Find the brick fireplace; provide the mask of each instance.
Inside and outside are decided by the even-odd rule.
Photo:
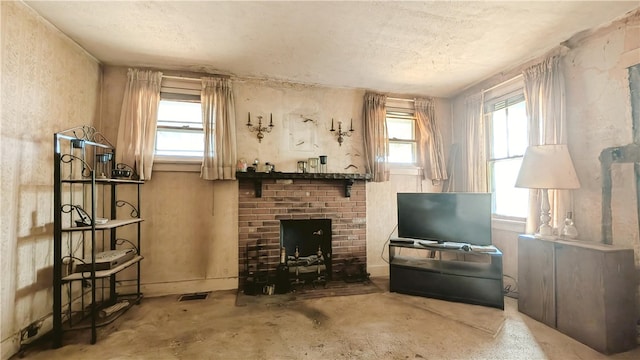
[[[243,284],[251,261],[247,262],[247,247],[259,245],[263,254],[260,261],[270,276],[274,276],[280,257],[280,236],[281,220],[331,219],[331,266],[333,279],[340,279],[340,273],[345,262],[355,260],[355,264],[366,264],[366,195],[365,180],[352,177],[322,178],[314,177],[308,178],[286,178],[286,174],[281,174],[278,179],[266,176],[254,175],[239,176],[239,222],[239,264],[240,284]],[[303,174],[290,174],[294,177]]]

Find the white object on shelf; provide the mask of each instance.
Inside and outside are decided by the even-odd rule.
[[[132,265],[142,260],[144,258],[138,254],[137,256],[118,266],[111,269],[105,270],[100,270],[95,272],[95,278],[103,278],[115,274]],[[91,271],[86,271],[84,272],[78,272],[74,273],[62,278],[63,282],[75,280],[89,279],[91,276]]]
[[[130,306],[130,302],[128,300],[124,300],[120,302],[119,302],[100,311],[99,315],[103,318],[107,317],[118,311]]]

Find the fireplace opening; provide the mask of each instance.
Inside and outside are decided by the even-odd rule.
[[[319,273],[326,280],[331,280],[332,268],[332,244],[331,219],[307,219],[303,220],[280,220],[280,243],[286,254],[289,266],[291,280],[295,282],[296,279],[310,281],[312,277],[318,278]]]

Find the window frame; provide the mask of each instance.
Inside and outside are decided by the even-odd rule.
[[[387,128],[387,138],[389,145],[394,144],[410,144],[413,158],[413,162],[388,162],[389,166],[395,168],[418,168],[418,153],[417,126],[415,112],[413,105],[413,100],[405,99],[399,99],[397,100],[387,100],[387,104],[385,104],[385,125]],[[389,118],[399,120],[407,120],[411,121],[412,131],[413,138],[390,138],[388,132],[389,122]],[[391,151],[391,147],[389,147],[389,152]]]
[[[492,216],[493,220],[521,223],[526,222],[526,216],[522,217],[513,215],[495,213],[497,207],[494,189],[494,165],[499,162],[524,158],[524,151],[520,154],[514,154],[510,153],[509,141],[507,141],[507,152],[506,156],[498,157],[494,157],[493,152],[494,143],[493,136],[493,113],[503,109],[507,109],[507,125],[508,123],[508,107],[524,102],[526,108],[526,101],[524,95],[524,85],[521,80],[499,88],[491,90],[490,96],[485,96],[483,115],[485,117],[487,150],[486,172],[488,189],[492,194],[493,199],[492,204]],[[506,130],[508,135],[509,127],[507,126]]]
[[[189,78],[170,76],[163,76],[160,95],[160,101],[172,101],[201,103],[201,79],[197,78]],[[204,129],[186,129],[183,127],[160,125],[156,125],[156,144],[154,144],[154,164],[183,164],[187,165],[202,164],[204,153],[202,155],[194,156],[167,155],[157,154],[157,140],[158,130],[173,130],[176,132],[185,132],[185,131],[202,133],[204,136]],[[163,169],[167,166],[162,166],[158,167]]]

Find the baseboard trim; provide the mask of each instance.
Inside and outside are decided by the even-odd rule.
[[[1,354],[1,359],[6,360],[10,358],[14,355],[18,353],[20,349],[20,343],[19,339],[20,337],[19,332],[14,334],[0,342]]]
[[[382,277],[389,276],[389,265],[387,264],[383,264],[379,265],[370,265],[366,268],[372,277]]]
[[[201,292],[221,290],[229,290],[238,288],[238,278],[235,277],[231,278],[207,279],[190,280],[171,282],[143,284],[141,286],[141,291],[144,295],[144,297],[154,297],[179,294]]]

